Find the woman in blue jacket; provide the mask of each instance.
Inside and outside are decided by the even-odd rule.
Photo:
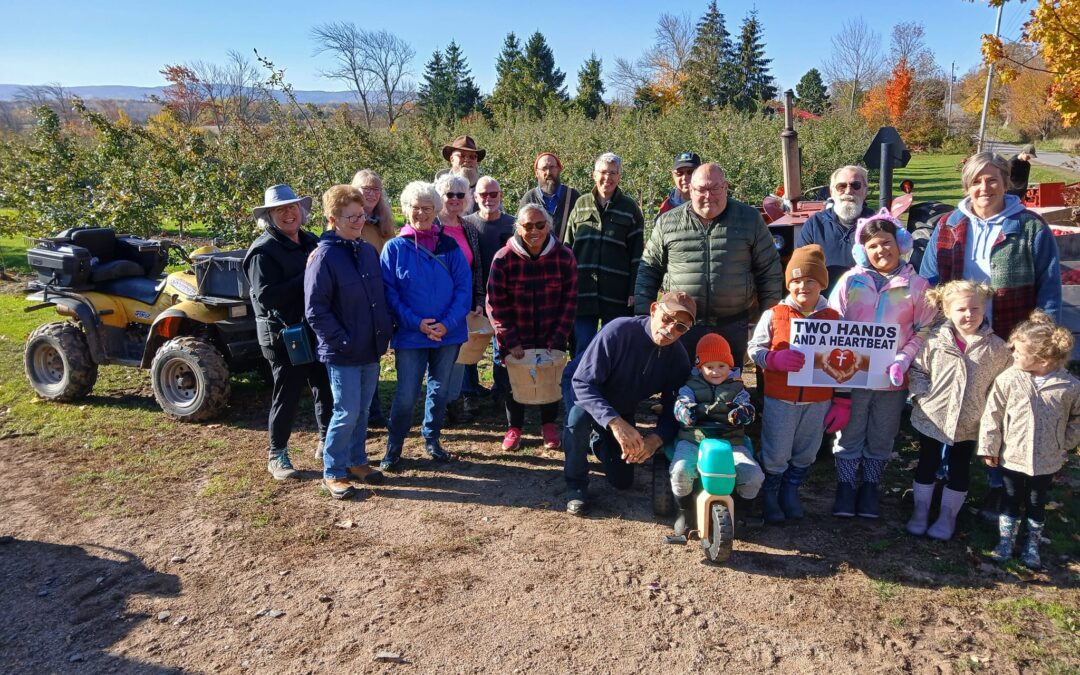
[[[324,443],[324,467],[323,484],[334,499],[345,499],[354,493],[349,478],[368,484],[383,483],[383,474],[369,465],[365,447],[370,404],[378,381],[380,356],[386,352],[393,328],[385,297],[378,255],[374,247],[359,238],[366,221],[363,192],[349,185],[336,185],[325,192],[322,199],[327,228],[308,262],[304,282],[306,319],[316,335],[318,359],[326,364],[334,400],[333,412]]]
[[[442,209],[442,198],[432,184],[415,181],[407,185],[401,196],[401,206],[407,222],[397,238],[386,243],[381,256],[382,274],[387,300],[396,325],[393,341],[397,373],[397,385],[390,416],[387,450],[379,467],[384,471],[397,471],[404,440],[410,429],[415,404],[419,397],[425,372],[427,376],[427,389],[422,432],[426,453],[437,462],[445,462],[454,458],[440,446],[439,437],[446,409],[449,377],[460,347],[468,338],[466,318],[472,303],[472,274],[457,241],[442,232],[434,217]]]

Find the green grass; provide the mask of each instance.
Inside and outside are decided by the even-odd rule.
[[[903,179],[911,179],[915,185],[915,200],[919,202],[932,200],[955,204],[964,196],[961,182],[959,166],[965,157],[957,154],[945,155],[922,154],[913,156],[907,167],[894,170],[894,196],[901,194],[900,184]],[[1033,164],[1029,180],[1030,184],[1042,182],[1074,182],[1080,179],[1080,173]],[[875,197],[870,203],[876,203]]]

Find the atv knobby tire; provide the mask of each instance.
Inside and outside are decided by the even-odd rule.
[[[670,468],[670,463],[663,449],[659,448],[652,458],[652,500],[654,516],[668,517],[675,514],[677,507],[674,495],[671,490],[671,482],[669,474]]]
[[[214,346],[196,337],[179,337],[166,342],[156,353],[151,366],[151,380],[155,397],[160,406],[167,416],[182,422],[193,422],[209,420],[220,414],[227,405],[230,393],[229,370],[224,359]]]
[[[25,371],[31,385],[38,395],[46,399],[57,401],[72,401],[85,397],[92,389],[98,376],[98,366],[92,359],[85,334],[77,324],[69,322],[54,322],[40,326],[30,335],[24,350]]]

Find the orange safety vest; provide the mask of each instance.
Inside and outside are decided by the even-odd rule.
[[[788,373],[783,371],[764,370],[766,396],[776,399],[796,403],[809,403],[827,401],[832,398],[833,391],[832,387],[813,387],[793,386],[788,384]],[[791,320],[808,318],[838,321],[841,317],[837,310],[827,307],[806,317],[798,310],[785,303],[781,303],[772,307],[770,351],[790,348]]]

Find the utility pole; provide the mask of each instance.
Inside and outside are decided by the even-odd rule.
[[[984,144],[985,132],[991,93],[993,75],[994,73],[994,65],[992,62],[988,68],[988,72],[980,123],[977,152],[982,152]],[[998,11],[996,21],[994,35],[995,39],[999,36],[1001,21],[1005,2],[1003,1],[998,7]]]
[[[947,137],[951,136],[951,111],[953,100],[952,94],[953,90],[953,86],[955,78],[954,74],[955,68],[955,62],[952,62],[950,68],[950,75],[947,92],[946,117],[946,135]]]

